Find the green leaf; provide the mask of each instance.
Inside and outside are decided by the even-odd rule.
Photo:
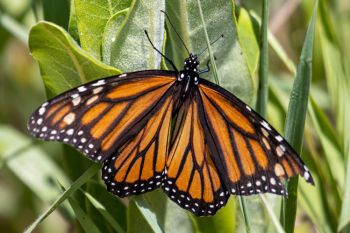
[[[245,201],[246,212],[249,213],[248,217],[250,218],[246,219],[245,218],[242,211],[237,212],[235,219],[236,221],[236,225],[237,231],[235,232],[249,232],[246,230],[249,230],[246,226],[246,221],[249,220],[250,232],[255,233],[265,233],[267,230],[269,219],[264,207],[264,206],[259,196],[256,195],[252,196],[248,196],[244,197]],[[274,203],[270,200],[274,197],[272,196],[269,200],[271,206],[274,206]]]
[[[47,22],[48,21],[52,22],[66,29],[68,28],[69,14],[69,10],[70,6],[69,5],[69,1],[63,0],[64,1],[50,0],[46,0],[42,2],[44,18]]]
[[[274,52],[276,53],[279,58],[290,72],[294,75],[296,74],[296,69],[294,63],[292,59],[288,57],[288,55],[282,46],[274,35],[269,31],[268,32],[268,38],[269,44]],[[261,24],[261,20],[258,15],[258,14],[251,10],[250,9],[249,13],[253,20],[254,20],[259,24]]]
[[[102,42],[102,38],[105,27],[109,19],[116,13],[129,7],[131,0],[119,0],[115,1],[107,0],[74,0],[75,4],[75,9],[77,18],[77,22],[81,45],[81,47],[98,60],[102,60],[101,48]],[[116,27],[115,30],[119,30]]]
[[[110,65],[111,57],[114,53],[113,46],[117,46],[114,42],[116,39],[117,33],[116,33],[121,26],[123,22],[126,18],[129,8],[126,9],[115,14],[109,19],[105,27],[105,28],[102,39],[102,58],[103,62]]]
[[[350,70],[347,68],[347,75],[344,74],[341,78],[340,83],[340,92],[339,96],[342,101],[340,101],[341,106],[340,107],[340,111],[342,115],[341,120],[344,127],[344,136],[343,141],[344,145],[343,146],[344,156],[346,163],[346,173],[343,196],[343,201],[341,209],[340,219],[339,220],[338,231],[350,232],[350,211],[348,207],[350,206],[350,131],[349,133],[350,125],[349,121],[350,117],[350,105],[349,101],[350,97],[349,93],[350,91],[350,83],[348,79],[350,74]]]
[[[310,188],[310,185],[304,182],[299,182],[299,192],[298,201],[303,210],[308,214],[308,216],[315,225],[318,232],[331,233],[335,232],[330,227],[330,221],[329,217],[331,217],[327,214],[327,210],[324,207],[324,202],[321,196],[323,191],[318,188]],[[319,182],[315,176],[315,180],[318,187],[323,182]]]
[[[198,229],[197,230],[198,232],[205,233],[217,232],[226,233],[236,232],[236,226],[237,224],[235,220],[236,210],[236,202],[234,197],[231,197],[227,203],[226,206],[219,210],[214,216],[206,217],[199,217],[192,215]]]
[[[22,42],[22,43],[26,44],[28,40],[28,32],[26,28],[22,25],[17,22],[17,21],[7,14],[6,14],[1,11],[0,12],[0,26],[7,30],[10,33],[16,38]]]
[[[26,233],[30,233],[31,232],[43,221],[54,211],[59,207],[62,202],[63,202],[78,189],[100,170],[100,164],[94,164],[82,175],[72,184],[70,185],[68,189],[63,192],[49,207],[49,208],[40,215],[24,232]]]
[[[245,225],[245,232],[250,233],[251,231],[251,226],[249,217],[246,205],[245,197],[243,197],[239,196],[238,199],[240,203],[240,207],[241,209],[242,215]]]
[[[268,71],[269,67],[268,46],[268,33],[269,11],[269,0],[263,0],[262,11],[262,17],[261,30],[260,50],[259,73],[259,82],[257,102],[256,109],[261,115],[261,116],[266,117],[267,106],[268,96]]]
[[[265,196],[260,194],[261,195],[259,195],[261,199],[264,204],[264,205],[267,210],[268,214],[270,217],[275,227],[276,231],[276,232],[280,233],[284,233],[286,231],[284,231],[282,226],[270,204],[267,200]]]
[[[36,147],[30,139],[10,126],[0,125],[0,152],[2,163],[6,163],[7,167],[39,198],[45,202],[51,202],[58,196],[60,192],[55,183],[58,177],[60,183],[67,184],[70,182],[63,172],[49,157],[46,153],[37,146]]]
[[[191,214],[186,210],[182,208],[176,203],[170,200],[166,195],[167,194],[162,193],[166,201],[166,211],[164,219],[164,228],[165,232],[170,233],[175,233],[179,232],[184,233],[191,233],[195,232],[195,227],[193,221],[193,219],[191,219]],[[158,214],[158,219],[160,219]]]
[[[209,40],[213,41],[223,34],[224,37],[212,45],[213,54],[217,59],[215,62],[217,66],[219,80],[221,85],[242,99],[246,102],[251,103],[254,95],[253,81],[251,76],[237,36],[236,27],[236,22],[234,16],[234,7],[231,1],[220,0],[218,1],[206,1],[201,3],[207,29]],[[207,47],[204,31],[199,13],[197,0],[189,0],[187,1],[176,0],[172,1],[167,1],[167,12],[175,28],[178,32],[191,52],[195,53],[199,53]],[[184,60],[188,55],[183,45],[171,27],[167,23],[167,28],[166,55],[173,60],[178,69],[182,69]],[[201,68],[203,69],[208,60],[208,53],[204,52],[200,59],[202,63]],[[214,77],[211,71],[207,74],[201,76],[214,82]]]
[[[104,224],[109,224],[115,232],[121,233],[125,232],[125,226],[123,227],[125,218],[126,208],[119,200],[118,198],[106,192],[105,188],[99,184],[95,184],[89,181],[89,185],[93,185],[93,189],[97,190],[92,194],[90,187],[89,192],[81,190],[86,197],[103,217]]]
[[[300,153],[303,139],[303,133],[305,122],[309,91],[312,74],[312,58],[314,35],[314,31],[318,4],[318,0],[316,0],[314,6],[313,12],[302,50],[300,60],[297,71],[296,78],[294,82],[289,105],[287,115],[285,130],[285,137],[295,150],[295,151]],[[288,183],[288,190],[289,196],[285,201],[283,207],[283,223],[285,231],[289,233],[293,232],[294,228],[296,213],[298,177],[292,177]]]
[[[128,233],[147,232],[161,233],[164,232],[163,227],[165,226],[161,226],[158,222],[158,219],[152,207],[150,202],[145,198],[145,195],[141,195],[139,196],[135,196],[131,202],[130,201],[128,212]],[[137,211],[141,213],[141,215],[137,214]],[[164,211],[166,210],[164,209],[160,209]]]
[[[237,32],[239,41],[242,48],[243,54],[247,62],[247,65],[249,69],[251,75],[253,78],[258,68],[259,54],[259,39],[258,41],[259,24],[255,18],[251,16],[249,12],[245,8],[241,7],[238,12],[237,25]]]
[[[87,233],[99,233],[101,232],[95,224],[89,215],[80,207],[78,202],[72,196],[68,198],[68,200],[71,206],[75,213],[75,215],[83,230]]]
[[[323,149],[325,157],[325,161],[329,169],[327,169],[333,172],[326,177],[334,179],[330,182],[333,186],[334,194],[340,195],[337,189],[337,185],[343,187],[344,185],[345,172],[344,169],[344,158],[341,146],[335,131],[332,127],[331,123],[326,116],[324,112],[320,108],[317,104],[313,97],[309,100],[311,104],[308,111],[318,137],[319,137],[321,145]]]
[[[198,6],[198,8],[202,25],[206,42],[209,55],[211,66],[212,64],[212,73],[214,77],[215,83],[218,85],[220,85],[219,78],[218,79],[217,69],[213,53],[211,46],[211,42],[209,38],[207,30],[206,25],[204,18],[203,12],[200,0],[197,0]]]
[[[87,81],[120,73],[120,71],[112,67],[110,67],[96,60],[90,55],[79,47],[76,43],[64,29],[54,24],[46,22],[40,22],[31,29],[29,37],[29,45],[32,55],[38,62],[40,67],[41,75],[44,81],[47,92],[51,96],[72,88]]]
[[[77,19],[75,8],[75,0],[71,0],[70,7],[70,14],[68,27],[68,31],[69,33],[74,39],[77,43],[80,43],[79,33]]]
[[[105,224],[109,224],[115,232],[121,232],[121,233],[125,232],[123,229],[116,220],[116,217],[111,215],[111,213],[107,210],[105,206],[95,198],[87,192],[82,191],[87,198],[91,203],[100,213],[104,218],[104,220]],[[83,223],[81,222],[80,222],[81,224]]]
[[[156,232],[160,230],[163,232],[175,233],[178,232],[186,233],[190,233],[194,232],[194,224],[190,217],[189,212],[181,208],[177,204],[172,201],[170,201],[166,194],[161,190],[157,190],[141,196],[136,197],[131,199],[129,206],[128,213],[128,218],[133,220],[128,222],[128,232]],[[150,211],[155,215],[152,217],[150,217],[148,211]],[[154,221],[154,217],[156,220],[156,225],[153,227]],[[135,225],[135,221],[137,222]]]
[[[103,43],[104,47],[103,61],[126,72],[130,72],[138,70],[149,69],[160,69],[161,55],[152,48],[150,43],[147,38],[144,31],[147,30],[153,43],[157,48],[161,49],[163,43],[164,29],[164,14],[160,12],[165,9],[165,0],[160,1],[152,0],[148,1],[134,0],[131,5],[125,20],[119,29],[115,31],[115,35],[111,34],[109,38],[104,37]],[[114,26],[112,22],[106,30],[107,31],[111,31],[110,26]]]
[[[346,169],[346,175],[344,188],[343,201],[341,211],[340,218],[338,226],[338,230],[339,232],[343,230],[349,231],[350,219],[350,208],[349,210],[350,202],[350,144],[349,137],[346,145],[347,151],[345,151],[347,159]],[[347,108],[346,115],[348,118],[345,119],[349,120],[350,114],[350,109],[348,106]],[[349,123],[347,123],[348,128],[348,130],[350,126]]]

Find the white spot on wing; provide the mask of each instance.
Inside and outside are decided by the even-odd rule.
[[[96,95],[87,100],[86,105],[89,105],[96,101],[98,98],[98,96]]]
[[[38,112],[39,112],[39,115],[43,115],[45,113],[46,109],[43,107],[41,107]]]
[[[264,136],[267,137],[269,136],[269,133],[264,129],[266,128],[261,128],[261,130]]]
[[[72,113],[67,114],[63,119],[64,122],[68,125],[70,125],[75,119],[75,113],[70,112]]]
[[[93,94],[97,94],[103,90],[103,87],[98,87],[94,89],[93,90]]]
[[[73,94],[71,96],[72,99],[79,97],[79,94],[77,93]]]
[[[81,101],[81,97],[79,96],[78,96],[72,100],[72,102],[73,106],[77,106]]]
[[[95,83],[92,84],[92,86],[97,86],[104,85],[105,84],[105,80],[101,79],[102,80],[99,80]]]
[[[78,91],[81,92],[83,92],[87,90],[85,86],[80,86],[79,88],[78,86]]]
[[[266,121],[263,120],[261,123],[261,125],[267,129],[267,130],[271,130],[270,126],[269,125]]]
[[[275,137],[276,140],[280,142],[283,141],[283,138],[279,135]]]
[[[69,135],[72,135],[74,133],[74,129],[70,128],[72,129],[70,129],[65,132]]]
[[[44,119],[40,118],[37,120],[37,124],[40,125],[42,124],[43,120]]]
[[[305,170],[304,175],[305,180],[309,180],[310,178],[310,174],[307,170],[306,172]]]
[[[276,180],[272,177],[270,178],[270,182],[273,186],[274,185],[276,184]]]

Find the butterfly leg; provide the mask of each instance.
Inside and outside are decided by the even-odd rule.
[[[211,60],[208,60],[206,66],[206,68],[202,70],[201,70],[198,72],[199,74],[206,73],[210,71],[210,65],[209,67],[210,61]]]
[[[208,60],[206,66],[206,68],[202,70],[201,70],[198,72],[199,74],[206,73],[210,71],[210,60]],[[214,55],[214,60],[216,60],[216,58]]]

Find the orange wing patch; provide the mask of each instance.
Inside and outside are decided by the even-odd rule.
[[[218,146],[222,154],[224,160],[227,167],[227,172],[230,179],[232,183],[239,181],[241,176],[241,172],[238,165],[237,160],[235,156],[231,140],[229,129],[223,117],[215,108],[206,97],[202,95],[203,104],[206,111],[208,115],[208,120],[211,124],[213,132],[213,135],[217,138],[219,138],[218,142]]]
[[[82,120],[82,124],[86,125],[92,122],[93,120],[98,119],[98,118],[110,105],[111,104],[103,103],[99,103],[91,108],[83,115]]]
[[[238,153],[237,153],[242,165],[243,169],[244,172],[246,176],[250,176],[255,174],[256,172],[255,166],[247,144],[245,141],[243,136],[235,130],[231,128],[231,135],[235,136],[234,137],[234,142],[236,145]]]
[[[98,161],[103,161],[110,155],[116,152],[117,148],[124,149],[126,141],[136,134],[135,127],[142,129],[152,115],[151,111],[156,111],[164,102],[167,96],[171,96],[172,88],[176,81],[176,77],[172,74],[156,75],[152,76],[152,72],[143,71],[102,79],[86,84],[80,86],[62,94],[43,104],[33,113],[28,124],[28,129],[34,136],[47,140],[54,140],[66,143],[73,146],[93,160]],[[165,147],[156,145],[155,150],[159,153],[166,153]],[[164,158],[162,163],[157,161],[157,171],[163,170]],[[168,127],[160,132],[164,135],[169,132]],[[168,143],[159,139],[164,145]],[[142,146],[145,147],[148,142],[144,142]],[[153,124],[160,124],[159,120]],[[171,115],[166,121],[170,121]],[[144,135],[148,138],[148,133]]]
[[[203,84],[198,85],[203,107],[204,118],[208,123],[208,131],[213,136],[219,155],[225,163],[225,170],[223,176],[226,172],[230,181],[228,185],[232,194],[249,195],[264,192],[276,193],[284,196],[286,192],[281,182],[281,178],[285,178],[297,174],[303,175],[308,182],[312,183],[311,177],[308,171],[301,161],[299,157],[284,139],[265,121],[249,107],[234,96],[224,90],[220,91],[220,87]]]
[[[132,82],[121,84],[111,90],[106,96],[108,98],[112,100],[122,98],[130,98],[141,93],[148,92],[151,90],[157,89],[163,86],[167,86],[172,85],[173,81],[172,79],[166,79],[162,77],[152,77],[152,81],[145,79],[140,80],[136,80]]]
[[[201,95],[205,94],[211,101],[221,109],[229,120],[230,121],[238,127],[247,132],[252,134],[256,133],[253,126],[249,119],[231,103],[226,99],[219,93],[216,91],[205,86],[200,85]],[[228,111],[224,111],[228,109],[230,110]]]
[[[165,158],[168,152],[167,145],[169,135],[167,134],[164,139],[162,132],[169,132],[173,101],[171,96],[170,96],[164,100],[164,102],[157,112],[156,111],[147,122],[143,129],[130,140],[125,143],[121,148],[111,159],[107,159],[104,163],[102,176],[107,185],[107,189],[112,192],[121,197],[129,195],[142,193],[160,187],[163,175],[165,164]]]
[[[226,203],[228,196],[228,192],[226,192],[221,179],[217,168],[213,162],[205,138],[203,128],[199,119],[198,101],[189,99],[183,105],[179,111],[183,113],[178,117],[176,125],[179,125],[171,150],[166,162],[166,172],[167,174],[163,189],[172,200],[181,206],[193,212],[198,215],[209,215],[213,214],[222,206]]]
[[[52,125],[53,125],[57,123],[71,110],[71,106],[68,104],[66,105],[56,112],[52,120]]]
[[[125,112],[125,111],[129,105],[128,101],[115,104],[107,113],[96,119],[99,119],[91,129],[90,134],[96,139],[98,139],[102,137],[111,126],[115,123],[117,119],[119,119],[124,116]],[[85,114],[83,119],[84,121],[84,118],[88,118],[92,117],[86,114]],[[107,103],[101,103],[100,105],[105,104]],[[100,106],[99,105],[95,105],[98,106]]]
[[[129,108],[125,114],[118,123],[104,138],[102,142],[102,150],[105,151],[109,150],[115,143],[125,132],[130,126],[135,124],[136,119],[142,116],[148,112],[144,111],[148,109],[153,105],[154,105],[156,101],[160,99],[169,88],[171,86],[166,85],[148,93],[144,95],[140,98],[131,103]]]

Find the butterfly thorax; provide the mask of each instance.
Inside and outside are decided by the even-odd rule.
[[[197,55],[191,53],[188,58],[185,59],[184,64],[184,68],[183,70],[179,72],[177,80],[183,83],[183,88],[184,86],[183,92],[183,96],[187,95],[190,89],[191,90],[194,86],[198,85],[199,77],[199,72],[198,74],[199,68],[199,61]]]

